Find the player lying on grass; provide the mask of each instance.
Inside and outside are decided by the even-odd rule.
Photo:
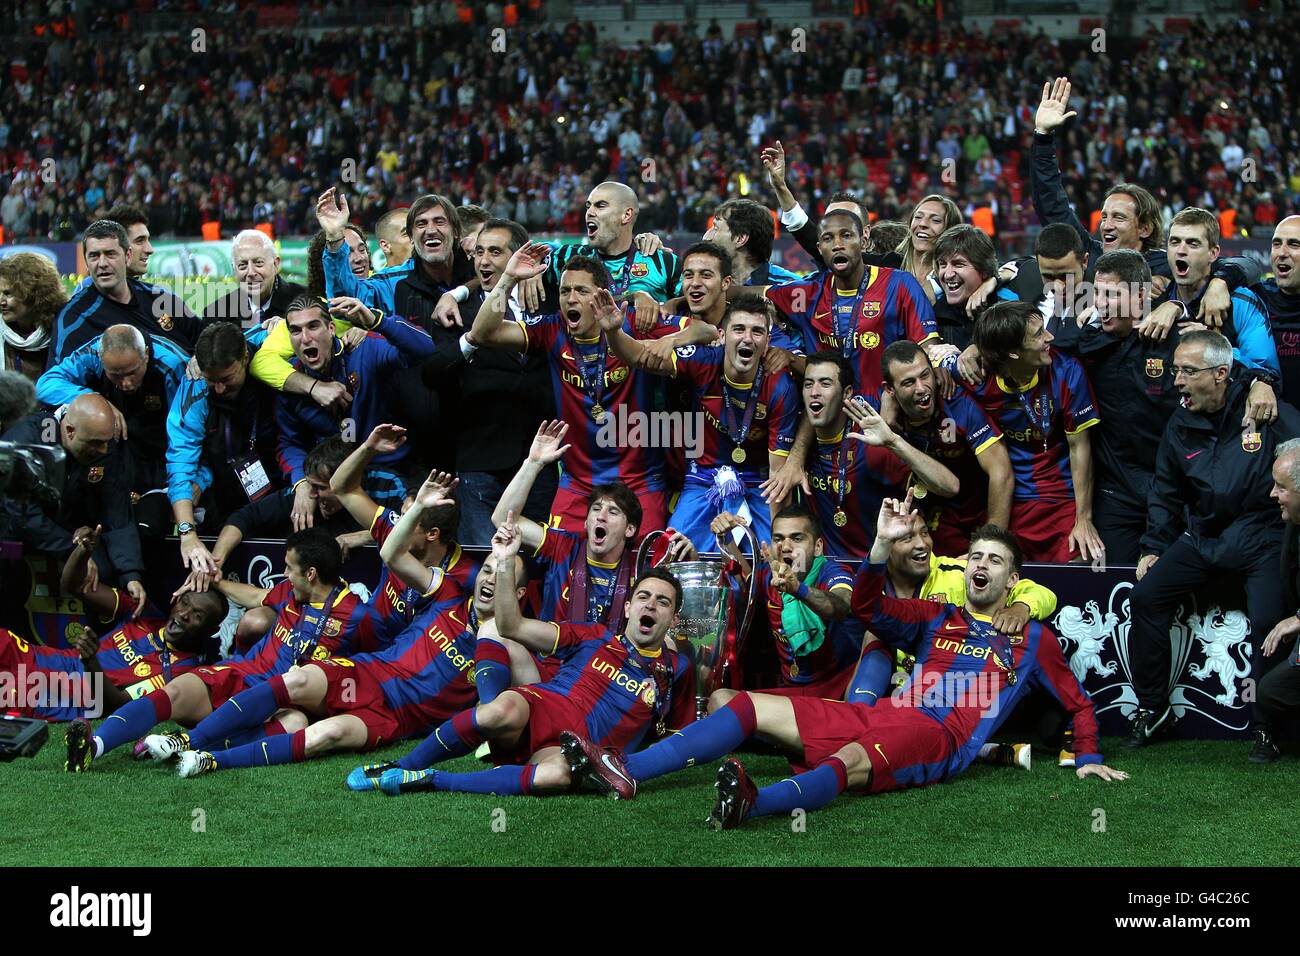
[[[123,706],[102,722],[96,735],[86,720],[75,720],[67,730],[67,770],[78,773],[103,754],[140,737],[164,721],[173,720],[192,727],[240,691],[262,683],[301,662],[376,648],[373,611],[363,604],[340,577],[341,551],[336,541],[325,529],[311,528],[292,533],[286,540],[285,581],[270,590],[223,580],[216,585],[225,597],[247,608],[263,605],[278,609],[273,629],[245,655],[175,677],[161,688]],[[238,743],[302,727],[297,715],[286,714],[250,731]],[[148,754],[141,739],[134,750],[138,759]],[[176,734],[177,741],[185,742],[186,734]]]
[[[874,793],[941,782],[963,772],[976,758],[984,743],[1031,688],[1041,687],[1055,696],[1074,719],[1077,775],[1122,781],[1128,775],[1101,764],[1093,704],[1069,669],[1054,635],[1041,623],[1031,621],[1019,634],[1008,636],[993,628],[992,617],[1019,579],[1020,556],[1017,543],[1004,529],[987,525],[973,533],[965,576],[965,606],[887,597],[885,567],[892,542],[912,533],[911,494],[903,501],[886,499],[879,514],[876,541],[854,587],[853,609],[882,641],[916,655],[917,666],[900,693],[887,705],[870,706],[811,698],[740,692],[721,710],[629,758],[570,729],[560,736],[571,775],[626,800],[635,796],[640,782],[726,755],[755,733],[783,747],[806,772],[758,790],[737,759],[726,759],[717,773],[717,800],[708,820],[715,828],[730,829],[750,817],[821,808],[847,789]]]
[[[110,626],[101,639],[88,628],[79,630],[70,649],[35,645],[0,627],[0,688],[9,687],[23,699],[6,700],[0,691],[0,710],[14,710],[20,715],[55,721],[72,721],[92,708],[98,713],[114,710],[132,699],[162,686],[169,678],[199,665],[206,641],[216,633],[229,608],[221,594],[186,594],[176,597],[166,615],[148,603],[141,608],[130,593],[106,585],[90,575],[89,558],[98,545],[102,528],[80,528],[73,534],[74,548],[63,568],[62,592],[79,597],[88,612]],[[24,692],[38,682],[44,689],[43,700],[31,701]],[[97,690],[89,675],[103,673],[102,699],[93,699]]]
[[[637,577],[624,608],[625,628],[619,635],[600,624],[546,622],[523,618],[513,576],[522,536],[511,514],[493,537],[492,554],[498,566],[495,625],[498,634],[529,647],[563,655],[566,662],[548,683],[511,688],[490,703],[456,714],[394,768],[382,774],[379,787],[388,795],[432,790],[510,795],[564,791],[572,785],[568,766],[560,751],[558,736],[564,727],[580,726],[591,739],[616,748],[636,748],[653,726],[661,735],[668,726],[683,726],[694,714],[694,669],[688,657],[664,642],[681,606],[681,586],[671,574],[656,567]],[[490,741],[493,757],[503,764],[491,770],[458,774],[425,768],[432,764],[473,752],[483,741]]]

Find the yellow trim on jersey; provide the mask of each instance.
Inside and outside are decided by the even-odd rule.
[[[553,656],[558,650],[558,645],[561,633],[560,624],[556,622],[549,622],[555,629],[555,640],[552,649],[543,656]]]
[[[769,455],[773,455],[779,457],[788,457],[791,451],[785,450],[769,450]]]
[[[653,659],[659,658],[662,654],[663,650],[662,644],[661,647],[654,651],[653,652],[637,647],[636,648],[638,655],[644,658]]]
[[[575,335],[571,339],[577,344],[585,345],[596,344],[601,340],[600,334],[590,338],[581,338]]]
[[[939,333],[937,332],[933,332],[921,340],[918,344],[923,344],[932,340],[936,340],[940,338]]]
[[[1067,436],[1077,434],[1094,425],[1099,424],[1099,419],[1095,417],[1077,426],[1075,429],[1066,431]]]
[[[724,381],[733,388],[740,389],[751,389],[753,385],[753,382],[747,383],[740,383],[733,381],[724,371]]]
[[[843,427],[833,438],[828,439],[824,439],[819,436],[816,439],[819,444],[831,445],[840,443],[844,440],[845,430]]]
[[[524,351],[528,350],[530,344],[527,326],[522,319],[514,319],[513,321],[515,325],[517,325],[524,335]]]
[[[542,536],[533,554],[533,557],[540,557],[541,550],[545,543],[551,527],[550,525],[542,525]]]
[[[601,562],[589,557],[586,559],[588,565],[607,570],[616,569],[621,561],[615,561],[611,563]]]
[[[1002,434],[1000,433],[987,439],[976,448],[974,452],[977,456],[996,443],[1002,440]]]
[[[1036,370],[1028,383],[1022,388],[1013,388],[1005,379],[1000,376],[995,376],[996,383],[1001,390],[1007,394],[1011,394],[1022,393],[1033,389],[1037,384],[1039,380],[1039,375]]]
[[[373,535],[375,527],[379,519],[387,509],[382,505],[377,505],[375,513],[369,525],[368,531]]]
[[[846,582],[839,582],[831,586],[830,590],[834,591],[842,589],[847,590],[851,593],[853,590],[853,585]]]

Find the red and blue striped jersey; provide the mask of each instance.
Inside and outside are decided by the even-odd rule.
[[[647,442],[627,448],[618,440],[617,421],[636,413],[648,414],[655,409],[655,376],[628,367],[607,348],[602,334],[588,343],[570,337],[560,313],[531,316],[516,322],[526,335],[526,351],[546,355],[558,417],[571,426],[565,440],[573,445],[564,460],[561,487],[588,491],[596,485],[621,481],[636,489],[663,490],[663,450]],[[605,413],[603,426],[592,417],[593,399],[584,388],[583,366],[588,367],[588,378]],[[603,373],[594,367],[603,351],[605,355]]]
[[[546,564],[542,601],[539,619],[547,621],[560,622],[569,620],[569,596],[575,568],[574,564],[583,545],[585,536],[545,526],[542,540],[534,555]],[[606,564],[588,559],[588,609],[583,618],[589,623],[608,624],[619,564]]]
[[[585,715],[583,734],[598,745],[630,750],[640,745],[649,730],[661,719],[667,728],[680,728],[693,721],[695,713],[695,669],[688,656],[664,646],[657,654],[642,653],[627,638],[613,634],[604,625],[557,623],[555,653],[568,655],[555,680],[528,688],[544,700],[550,695],[563,699]]]
[[[839,290],[833,272],[824,269],[805,279],[766,289],[766,296],[803,337],[807,354],[826,348],[846,356],[855,369],[855,393],[869,397],[877,407],[883,380],[880,365],[882,352],[893,342],[906,339],[919,343],[938,338],[938,329],[932,305],[923,288],[909,272],[886,267],[868,266],[864,275],[860,306],[855,308],[859,290]]]
[[[477,622],[471,614],[472,597],[463,595],[423,625],[413,626],[391,647],[377,653],[357,655],[349,659],[352,664],[365,668],[379,683],[387,706],[408,726],[433,725],[475,704],[477,693],[473,680],[474,654],[477,641]]]
[[[381,642],[393,639],[433,603],[439,604],[439,611],[471,593],[479,564],[465,553],[459,544],[453,543],[438,569],[443,574],[434,574],[429,590],[423,594],[405,582],[385,565],[370,601],[377,618],[376,635]],[[369,530],[375,543],[382,548],[401,516],[397,511],[378,505]],[[443,575],[454,588],[443,588]]]
[[[236,665],[245,675],[246,682],[251,686],[285,672],[303,659],[322,660],[332,656],[351,656],[361,652],[378,650],[389,642],[379,640],[373,606],[362,602],[342,581],[325,621],[319,629],[319,637],[313,648],[314,630],[308,626],[298,627],[303,615],[302,606],[294,595],[290,582],[286,580],[272,588],[263,601],[263,606],[277,608],[278,615],[270,631],[244,654],[222,662],[216,666]]]
[[[742,474],[766,474],[768,470],[768,454],[788,455],[793,444],[801,411],[799,397],[792,378],[787,373],[763,374],[749,429],[741,446],[746,452],[745,462],[737,467],[731,456],[737,445],[726,429],[723,414],[724,393],[728,395],[733,409],[732,421],[741,425],[753,385],[737,384],[726,378],[724,370],[724,348],[719,346],[683,346],[674,351],[675,377],[688,383],[692,391],[691,410],[702,412],[707,424],[703,431],[703,452],[690,463],[699,468],[714,468],[724,465],[735,467]]]
[[[885,594],[886,564],[864,564],[854,585],[853,611],[873,634],[890,646],[915,655],[917,661],[909,678],[889,701],[880,701],[876,707],[910,707],[943,725],[952,737],[953,749],[944,775],[958,774],[975,760],[981,747],[1030,690],[1042,689],[1054,696],[1073,720],[1076,764],[1101,763],[1098,742],[1098,726],[1092,702],[1066,662],[1057,638],[1044,624],[1031,620],[1019,635],[1000,635],[989,621],[954,605],[925,600],[892,598]],[[1007,679],[1010,668],[1015,671],[1015,681]]]
[[[1001,430],[967,390],[958,388],[950,399],[940,397],[938,413],[925,422],[905,424],[902,433],[908,443],[944,465],[958,478],[960,487],[957,495],[947,498],[937,495],[914,499],[929,520],[940,520],[966,528],[980,523],[987,510],[987,478],[976,457],[1003,438]]]
[[[807,473],[811,494],[810,504],[821,526],[827,556],[844,559],[863,559],[870,549],[881,504],[885,497],[898,495],[911,472],[905,463],[891,451],[852,439],[845,439],[842,435],[830,440],[817,439],[814,459]],[[845,491],[842,502],[839,495],[841,465],[843,466]],[[842,508],[846,521],[841,527],[835,523],[835,514]]]
[[[759,569],[758,586],[765,595],[768,621],[781,665],[781,686],[797,686],[823,682],[854,665],[858,658],[864,634],[863,625],[850,615],[837,622],[826,622],[826,633],[821,645],[809,654],[794,656],[782,629],[782,614],[784,607],[784,594],[772,587],[770,567],[764,566]],[[852,598],[853,576],[848,567],[836,561],[827,560],[820,569],[816,581],[810,586],[828,592],[835,590],[841,591],[846,599]]]
[[[1050,365],[1036,373],[1023,391],[1014,388],[999,376],[990,376],[981,385],[970,387],[976,400],[1002,431],[1013,470],[1015,485],[1013,501],[1072,501],[1074,497],[1067,436],[1076,434],[1098,423],[1099,419],[1091,386],[1079,361],[1052,348]]]

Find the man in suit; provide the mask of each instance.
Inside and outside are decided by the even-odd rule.
[[[1261,650],[1266,657],[1278,656],[1271,662],[1271,668],[1258,683],[1257,705],[1274,726],[1294,731],[1300,711],[1300,665],[1297,661],[1296,635],[1300,633],[1300,609],[1275,624],[1264,640]],[[1282,541],[1280,570],[1281,578],[1280,590],[1287,608],[1300,608],[1300,437],[1280,443],[1277,447],[1272,470],[1273,484],[1270,496],[1278,502],[1285,527]],[[1270,739],[1266,763],[1275,760],[1281,754],[1275,741]],[[1284,647],[1285,653],[1277,654]]]

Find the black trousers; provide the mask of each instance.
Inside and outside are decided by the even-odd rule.
[[[1105,547],[1105,559],[1108,565],[1136,565],[1139,559],[1140,542],[1147,528],[1147,512],[1145,504],[1133,501],[1128,496],[1116,494],[1104,487],[1097,487],[1093,504],[1093,521]]]
[[[1259,553],[1239,567],[1219,567],[1206,559],[1188,536],[1184,535],[1168,549],[1130,593],[1132,620],[1130,635],[1130,658],[1133,669],[1134,690],[1142,708],[1159,711],[1167,705],[1171,683],[1179,675],[1171,675],[1171,644],[1169,631],[1176,611],[1185,598],[1207,582],[1227,574],[1242,576],[1246,594],[1246,613],[1251,625],[1251,677],[1257,689],[1265,668],[1260,651],[1262,640],[1286,613],[1278,579],[1279,543],[1260,547]],[[1252,728],[1266,722],[1257,697],[1252,714]]]
[[[1293,663],[1295,647],[1284,645],[1267,664],[1269,668],[1258,684],[1256,706],[1263,722],[1275,729],[1294,735],[1300,730],[1300,667]]]

